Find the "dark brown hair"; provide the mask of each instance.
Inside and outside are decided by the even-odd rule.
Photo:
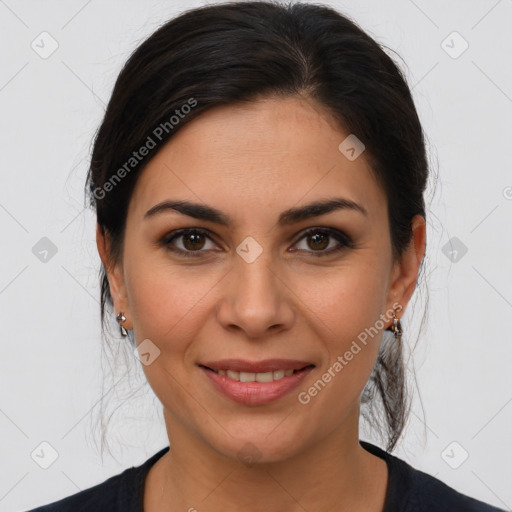
[[[396,64],[378,43],[347,17],[327,6],[309,4],[250,1],[210,5],[190,10],[165,23],[134,51],[119,74],[103,120],[95,136],[87,185],[90,203],[96,209],[98,226],[111,240],[111,261],[116,262],[121,257],[128,205],[138,178],[151,157],[182,127],[212,107],[274,96],[283,97],[301,95],[314,99],[348,131],[365,143],[365,153],[376,179],[386,194],[393,255],[397,260],[412,239],[411,221],[416,214],[425,217],[424,192],[427,184],[428,168],[423,130],[406,80]],[[368,405],[380,403],[385,425],[378,419],[379,428],[386,430],[387,449],[392,450],[403,430],[408,409],[401,343],[384,342],[384,337],[376,365],[363,394],[362,403]],[[106,309],[113,305],[105,270],[101,267],[101,316],[104,329]],[[144,146],[151,147],[146,157],[134,161],[133,152]],[[375,419],[378,415],[375,408],[367,417]]]

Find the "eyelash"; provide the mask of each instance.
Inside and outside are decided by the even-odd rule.
[[[346,248],[353,248],[354,244],[350,237],[340,231],[328,228],[312,228],[305,231],[296,243],[311,235],[316,234],[322,234],[336,239],[340,244],[336,247],[328,250],[314,251],[305,251],[311,253],[315,257],[321,257],[330,255],[340,252]],[[167,234],[162,238],[160,243],[169,250],[179,255],[186,257],[201,257],[201,253],[207,252],[203,250],[191,251],[185,251],[170,245],[174,240],[186,235],[196,234],[203,235],[213,241],[207,230],[196,228],[184,228]]]

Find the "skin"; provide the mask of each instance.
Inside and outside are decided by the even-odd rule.
[[[171,450],[152,467],[145,483],[144,510],[257,511],[383,510],[388,475],[386,463],[359,446],[359,414],[361,394],[375,364],[382,330],[305,406],[297,401],[298,392],[307,390],[349,348],[358,335],[399,303],[404,311],[414,290],[426,240],[425,220],[419,215],[412,220],[413,236],[400,261],[393,261],[385,195],[372,175],[364,154],[350,162],[337,146],[349,135],[312,99],[297,97],[262,99],[249,104],[215,107],[184,126],[151,160],[140,176],[130,203],[122,259],[109,264],[109,240],[97,231],[99,255],[106,267],[116,312],[123,311],[138,343],[149,337],[161,354],[143,370],[163,409]],[[270,358],[300,359],[316,365],[299,389],[270,404],[255,406],[237,404],[216,391],[196,363],[232,357],[254,360]],[[278,216],[285,209],[339,196],[356,201],[368,211],[366,216],[355,210],[342,209],[283,227],[277,225]],[[165,199],[182,199],[210,205],[222,211],[234,221],[230,228],[170,211],[144,219],[145,212]],[[186,251],[203,251],[198,258],[179,256],[158,242],[171,231],[191,227],[207,229],[213,236],[191,240],[185,236],[174,240],[174,246]],[[316,257],[314,252],[325,252],[339,244],[333,236],[319,242],[302,234],[309,228],[332,228],[348,234],[355,244],[335,254]],[[256,260],[248,264],[235,250],[248,235],[254,238],[264,250]],[[248,441],[258,448],[259,458],[254,465],[245,465],[236,456]],[[385,328],[393,322],[388,315]]]

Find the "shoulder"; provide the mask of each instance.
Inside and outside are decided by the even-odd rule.
[[[413,467],[403,460],[369,443],[361,442],[364,448],[374,454],[386,460],[389,470],[389,481],[386,499],[386,506],[385,510],[405,512],[460,512],[504,512],[504,510],[493,506],[461,493],[435,477]]]
[[[55,502],[33,509],[27,512],[58,512],[96,510],[117,510],[115,503],[118,498],[123,477],[130,473],[133,469],[128,469],[124,472],[110,478],[104,482]]]
[[[410,467],[406,470],[410,471],[412,485],[407,499],[408,509],[416,511],[426,511],[435,510],[438,512],[453,512],[457,511],[466,512],[501,512],[503,510],[464,494],[449,486],[440,480],[428,474],[409,466],[405,461],[400,461]]]
[[[128,468],[121,473],[111,477],[101,483],[55,502],[32,509],[26,512],[88,512],[92,511],[99,512],[107,511],[137,512],[142,511],[143,486],[145,477],[154,463],[170,449],[166,447],[148,459],[140,466]]]

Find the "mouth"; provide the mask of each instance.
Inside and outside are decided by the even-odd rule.
[[[215,389],[228,398],[236,402],[247,405],[263,405],[274,401],[289,394],[301,384],[307,376],[316,366],[306,361],[275,359],[256,362],[232,359],[212,362],[205,362],[198,365]]]

